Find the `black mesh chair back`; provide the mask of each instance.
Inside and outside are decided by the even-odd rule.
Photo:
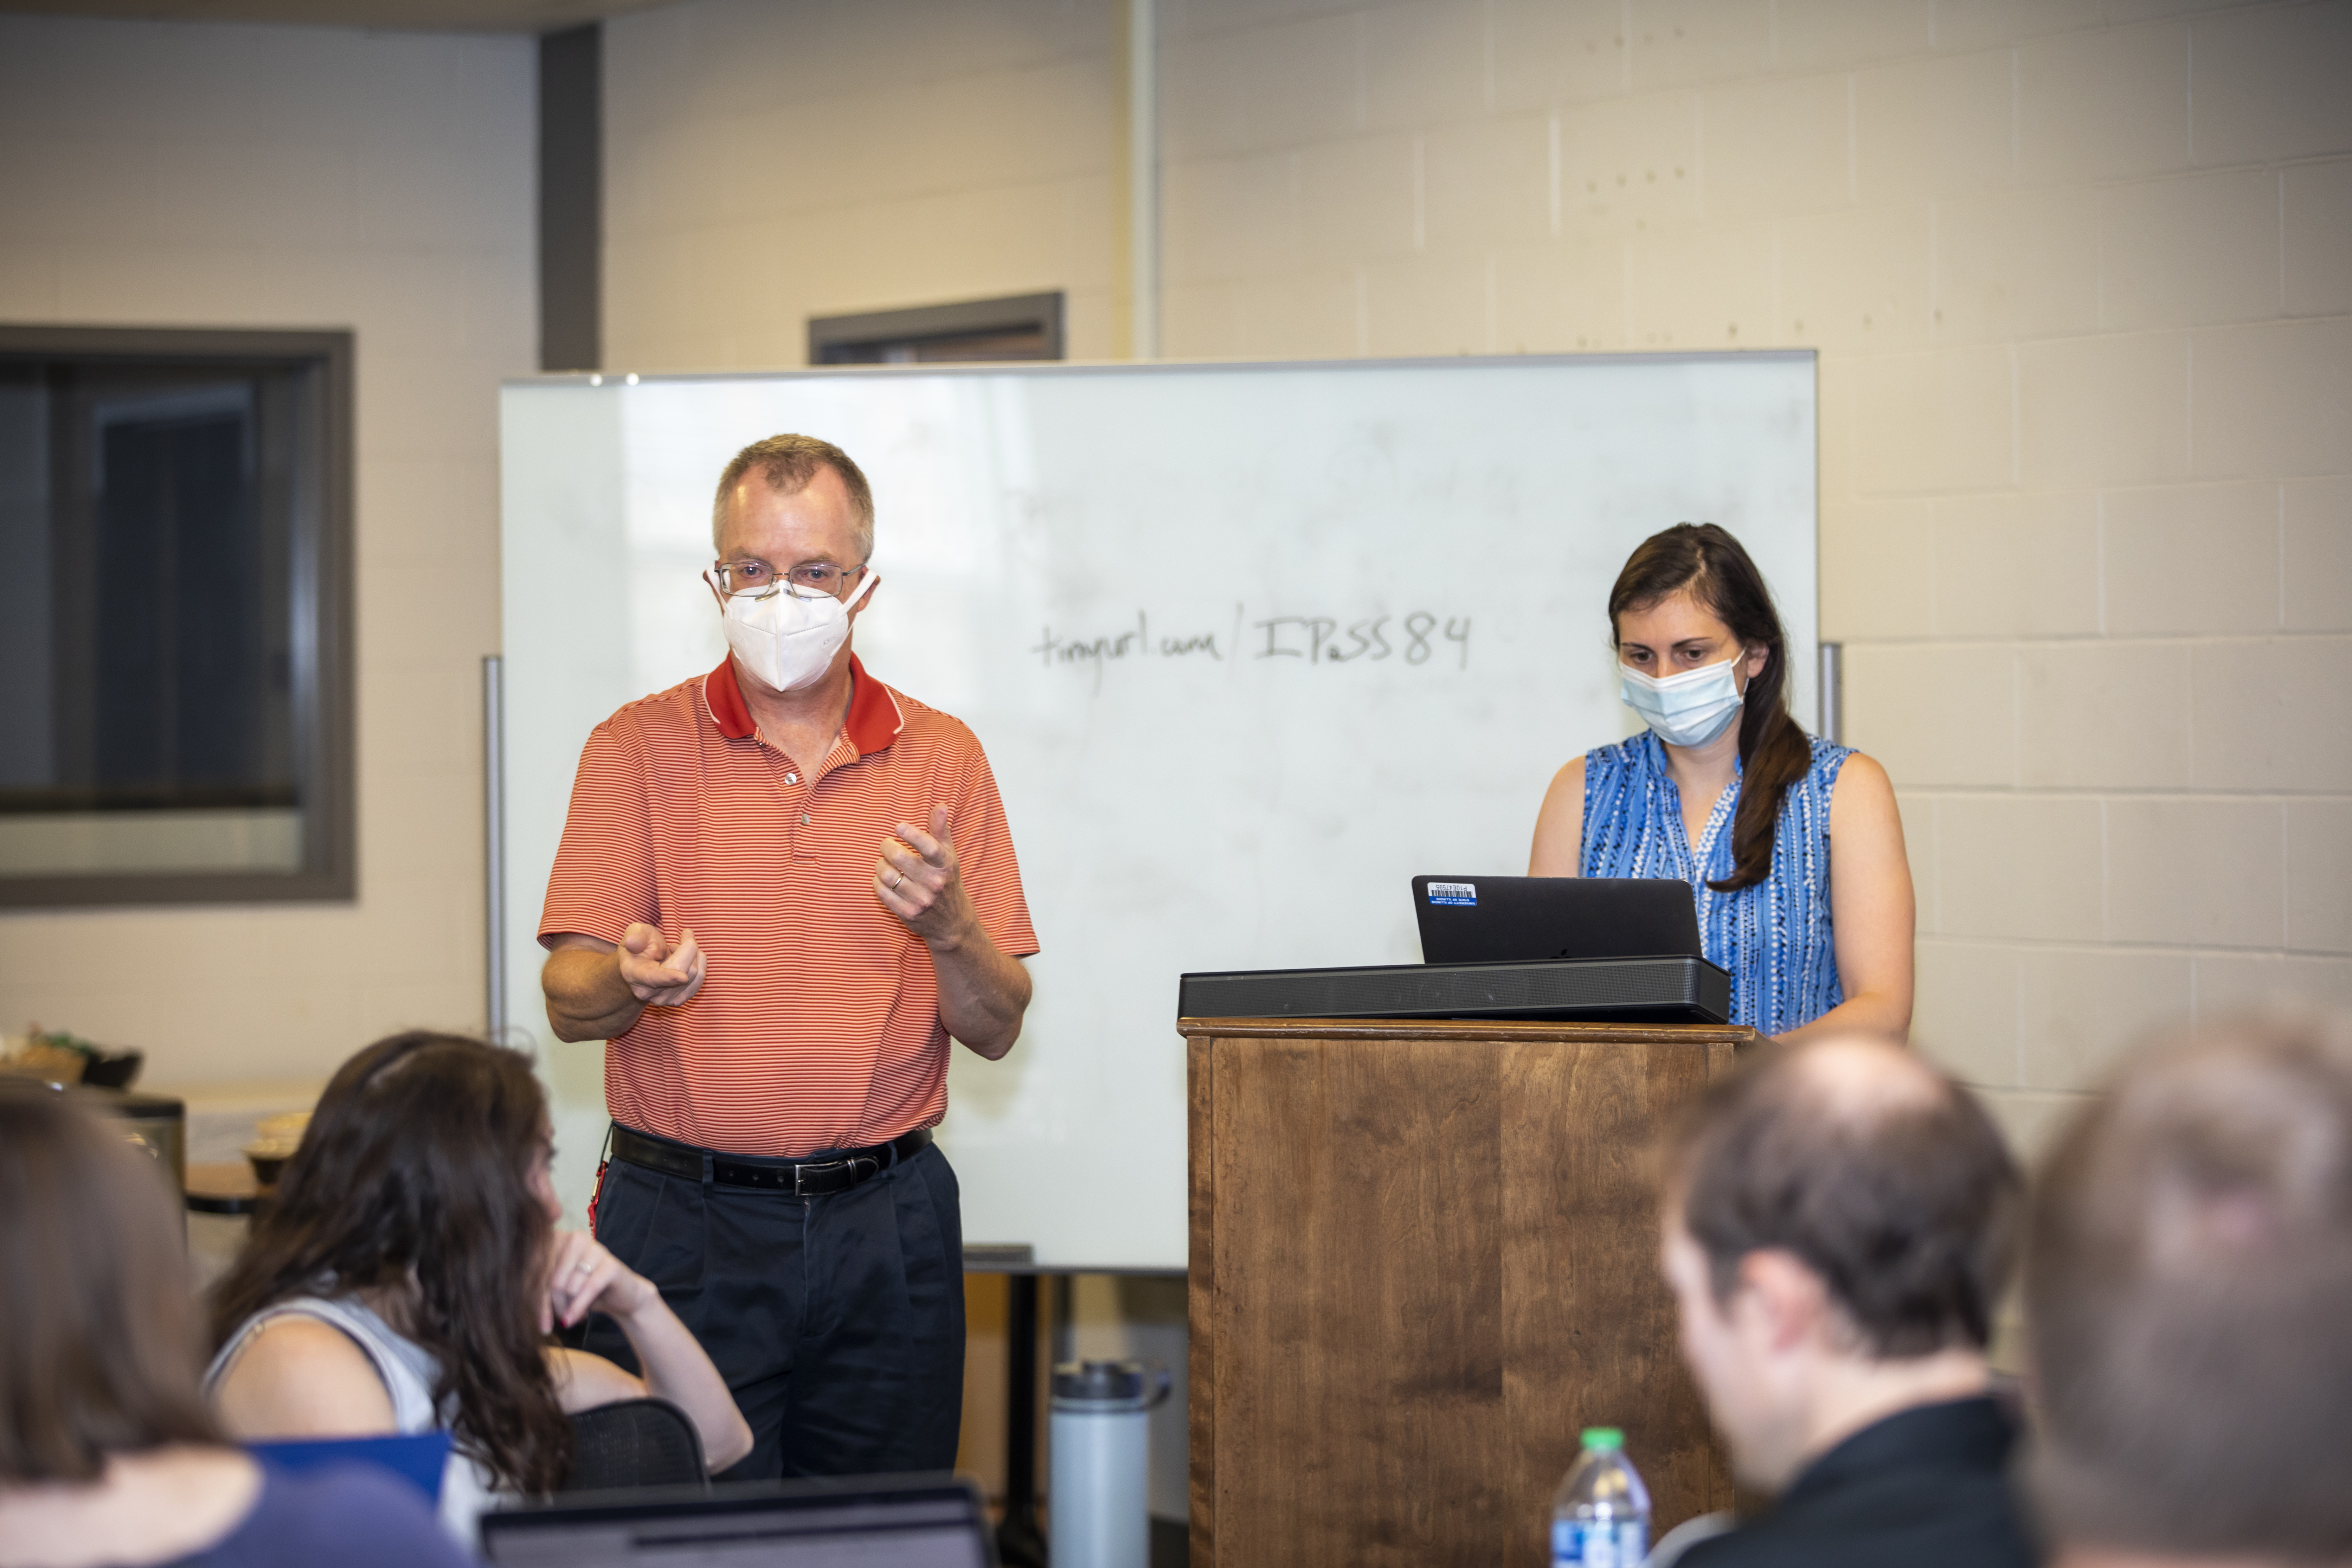
[[[689,1417],[674,1404],[656,1398],[647,1397],[619,1402],[572,1414],[574,1453],[565,1491],[582,1491],[683,1485],[709,1488],[709,1477],[699,1436]]]

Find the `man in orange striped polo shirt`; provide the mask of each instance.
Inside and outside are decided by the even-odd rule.
[[[849,628],[874,594],[872,498],[863,473],[837,447],[805,436],[778,436],[743,449],[723,471],[714,507],[716,593],[731,655],[710,673],[625,707],[593,731],[583,752],[541,926],[549,1018],[559,1038],[604,1040],[612,1144],[592,1214],[598,1239],[657,1286],[719,1366],[754,1433],[755,1447],[730,1479],[949,1468],[957,1452],[964,1340],[958,1184],[929,1131],[944,1115],[950,1037],[994,1060],[1013,1047],[1032,989],[1018,958],[1037,952],[1005,817],[984,753],[969,728],[871,678],[850,650]],[[626,1342],[601,1323],[590,1344],[625,1364]]]

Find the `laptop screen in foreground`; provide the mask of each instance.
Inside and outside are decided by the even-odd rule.
[[[880,1499],[735,1501],[719,1499],[488,1516],[482,1523],[486,1554],[501,1568],[988,1568],[982,1517],[970,1495],[932,1493]]]

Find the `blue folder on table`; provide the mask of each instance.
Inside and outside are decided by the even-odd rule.
[[[246,1445],[258,1461],[289,1473],[299,1473],[333,1464],[356,1463],[372,1465],[393,1473],[418,1489],[431,1504],[437,1506],[452,1440],[449,1431],[438,1430],[420,1434],[261,1442]]]

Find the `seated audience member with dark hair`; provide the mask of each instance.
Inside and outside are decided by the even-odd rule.
[[[2024,1288],[2040,1431],[2026,1470],[2029,1497],[2063,1568],[2343,1563],[2352,1560],[2352,1020],[2247,1019],[2128,1060],[2100,1098],[2064,1131],[2041,1172],[2029,1236]]]
[[[466,1561],[440,1531],[422,1498],[394,1477],[356,1467],[288,1478],[226,1444],[197,1392],[199,1336],[182,1220],[168,1185],[143,1152],[46,1089],[0,1089],[0,1564],[7,1568],[136,1568],[163,1563],[274,1568],[332,1562],[339,1568],[436,1568]]]
[[[2022,1568],[2035,1560],[2004,1472],[2016,1435],[2011,1418],[1987,1393],[1989,1330],[2010,1266],[2022,1201],[2022,1179],[1989,1118],[1965,1089],[1906,1050],[1872,1039],[1847,1037],[1769,1051],[1708,1088],[1670,1145],[1662,1205],[1664,1268],[1678,1305],[1683,1349],[1742,1483],[1774,1499],[1757,1518],[1686,1548],[1681,1568],[1764,1568],[1768,1565]]]
[[[558,1232],[547,1103],[525,1055],[462,1037],[411,1032],[359,1051],[332,1078],[247,1247],[213,1291],[214,1359],[205,1387],[228,1430],[249,1439],[344,1436],[449,1429],[455,1442],[441,1496],[444,1523],[463,1541],[496,1492],[542,1493],[563,1484],[572,1455],[569,1413],[651,1394],[677,1403],[698,1426],[710,1468],[730,1466],[751,1448],[751,1434],[719,1373],[655,1288],[583,1232]],[[640,1360],[642,1379],[602,1357],[553,1345],[550,1331],[579,1322],[593,1308],[615,1320]]]

